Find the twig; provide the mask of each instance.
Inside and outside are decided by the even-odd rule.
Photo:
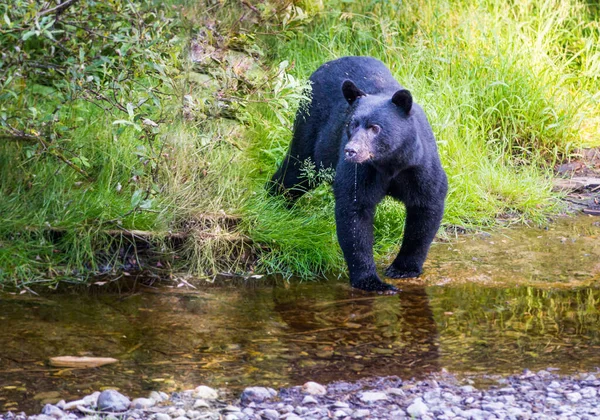
[[[245,6],[252,10],[254,12],[258,14],[260,18],[260,11],[254,6],[247,1],[246,0],[242,0],[241,3]]]
[[[39,14],[40,17],[43,16],[50,14],[59,13],[77,2],[79,0],[67,0],[62,3],[51,9],[48,9],[40,11]]]

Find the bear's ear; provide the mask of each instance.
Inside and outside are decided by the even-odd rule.
[[[400,108],[407,114],[409,113],[412,107],[413,100],[410,92],[405,89],[398,90],[393,96],[391,101]]]
[[[345,98],[347,102],[351,105],[360,97],[367,95],[362,91],[350,80],[344,80],[342,87],[342,91]]]

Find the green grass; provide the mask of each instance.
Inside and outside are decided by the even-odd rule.
[[[597,21],[582,2],[546,1],[501,3],[482,0],[474,2],[448,1],[390,2],[352,3],[330,1],[303,29],[265,38],[273,65],[285,60],[293,64],[292,75],[304,81],[323,62],[347,55],[369,55],[384,60],[399,81],[410,90],[427,113],[437,138],[440,153],[451,184],[443,226],[459,225],[471,228],[492,227],[501,219],[514,222],[543,223],[548,215],[558,211],[560,204],[550,190],[550,168],[580,146],[595,142],[599,119],[597,68],[600,64],[600,33]],[[306,275],[340,269],[339,249],[336,244],[331,195],[321,189],[304,199],[289,212],[259,192],[257,200],[250,200],[245,206],[249,232],[273,248],[261,258],[262,267],[272,271]],[[285,152],[291,133],[274,127],[280,124],[271,107],[267,113],[258,107],[251,128],[255,150],[253,165],[274,170]],[[401,236],[404,215],[402,205],[386,199],[378,208],[375,222],[376,258],[380,261],[394,252]],[[261,175],[255,189],[267,178]]]
[[[61,146],[70,151],[93,177],[90,181],[35,143],[0,141],[0,284],[27,284],[61,278],[85,280],[103,264],[114,262],[124,239],[105,234],[105,230],[132,229],[160,232],[188,230],[188,237],[177,251],[176,268],[200,275],[221,271],[234,272],[280,273],[308,278],[342,271],[346,268],[336,240],[331,188],[325,184],[308,194],[289,210],[281,199],[267,196],[264,186],[287,151],[293,120],[309,75],[324,62],[345,55],[372,55],[382,60],[427,111],[451,185],[443,225],[477,228],[498,226],[499,221],[542,223],[561,206],[550,190],[550,168],[581,146],[597,146],[600,127],[600,29],[595,11],[579,1],[492,1],[342,2],[333,0],[320,7],[318,1],[299,2],[310,15],[293,8],[273,16],[279,2],[257,3],[263,19],[235,3],[206,6],[204,2],[184,2],[185,27],[202,48],[216,48],[218,58],[192,65],[187,58],[188,48],[180,42],[151,44],[167,70],[162,89],[166,94],[153,117],[162,124],[154,131],[112,124],[117,117],[81,100],[59,114],[69,134]],[[375,258],[381,263],[395,252],[402,234],[404,211],[401,205],[387,198],[377,209]],[[35,92],[44,87],[27,86],[20,101],[48,111],[56,104]],[[154,83],[156,74],[138,74],[140,83]],[[159,236],[155,243],[166,254],[174,252]],[[250,61],[249,70],[236,69],[240,59]],[[0,95],[5,111],[16,103]],[[133,89],[131,97],[144,92]]]

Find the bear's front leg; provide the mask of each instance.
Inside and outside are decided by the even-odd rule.
[[[365,189],[366,185],[372,184],[363,177],[358,177],[358,182],[353,182],[356,175],[353,170],[350,179],[340,176],[343,171],[338,168],[334,189],[336,200],[336,207],[335,212],[337,237],[348,267],[351,286],[361,290],[393,293],[398,290],[393,286],[383,282],[377,274],[373,254],[373,220],[376,206],[385,194],[377,188]]]
[[[404,235],[401,248],[399,253],[392,264],[386,269],[386,276],[393,278],[407,278],[418,277],[422,272],[422,267],[428,252],[430,246],[439,228],[443,214],[443,206],[437,206],[427,207],[407,206],[407,212]]]

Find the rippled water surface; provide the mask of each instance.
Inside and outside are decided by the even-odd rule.
[[[104,387],[115,387],[132,396],[144,396],[154,388],[169,391],[205,384],[215,387],[225,386],[234,391],[251,384],[276,386],[296,385],[308,380],[326,382],[378,375],[417,376],[444,368],[456,373],[508,373],[554,366],[567,373],[600,367],[600,230],[595,219],[585,217],[554,225],[548,230],[521,228],[488,235],[464,236],[454,243],[434,245],[422,284],[397,283],[403,290],[396,296],[375,296],[351,290],[344,281],[263,287],[227,286],[198,290],[173,288],[139,289],[133,292],[109,293],[103,291],[55,294],[38,297],[0,294],[0,410],[36,410],[45,402],[77,398]],[[49,367],[48,358],[62,355],[115,357],[119,363],[90,370]]]

